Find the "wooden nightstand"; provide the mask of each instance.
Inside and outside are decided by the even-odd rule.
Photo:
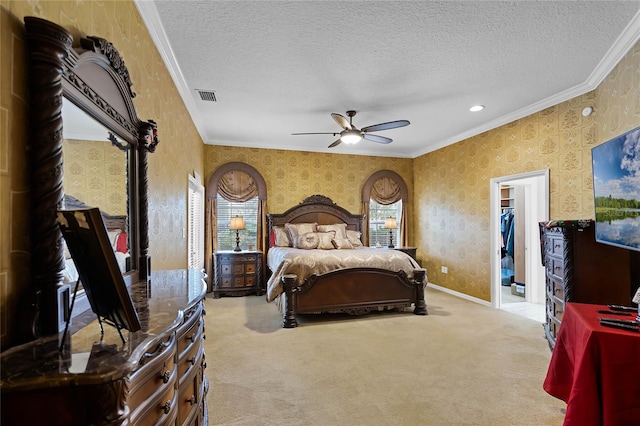
[[[219,298],[222,294],[234,296],[242,296],[256,292],[257,295],[262,295],[265,291],[262,281],[262,251],[219,251],[214,253],[214,298]]]

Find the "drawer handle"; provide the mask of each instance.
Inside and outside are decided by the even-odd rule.
[[[197,331],[192,334],[192,335],[187,338],[188,341],[189,339],[192,343],[196,341],[196,338],[198,333]]]
[[[561,244],[556,244],[558,243],[554,244],[554,248],[560,248],[561,246]]]
[[[558,270],[561,269],[561,266],[557,265],[559,266],[555,266],[554,269],[554,270]]]
[[[164,384],[168,383],[169,379],[170,379],[171,371],[168,370],[164,372],[160,377],[162,380]]]
[[[187,361],[189,362],[193,365],[195,365],[196,360],[197,356],[195,355],[190,359]]]
[[[202,365],[205,370],[207,367],[207,363],[205,362],[203,362]]]
[[[170,412],[171,408],[171,402],[172,401],[168,400],[161,406],[162,411],[163,409],[164,414],[168,414]]]
[[[190,405],[194,405],[196,402],[197,401],[195,395],[191,395],[191,397],[186,401],[190,403]]]

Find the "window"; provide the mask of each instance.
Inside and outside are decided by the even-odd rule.
[[[402,213],[402,199],[396,202],[388,205],[383,205],[371,199],[369,205],[369,246],[375,246],[378,244],[385,247],[389,245],[390,230],[393,237],[393,242],[395,246],[400,245],[399,234],[400,236],[400,220]],[[398,224],[398,228],[392,230],[384,229],[385,219],[389,217],[395,218]]]
[[[259,200],[258,196],[254,197],[246,202],[234,202],[228,201],[218,194],[216,199],[217,207],[217,250],[233,250],[236,246],[236,232],[230,229],[231,216],[243,216],[245,223],[245,230],[241,230],[237,233],[240,239],[240,246],[243,250],[247,250],[250,245],[257,248],[257,234],[258,212]]]
[[[189,180],[188,185],[189,189],[188,200],[188,268],[196,269],[200,270],[204,268],[204,258],[205,260],[204,248],[204,188],[199,181],[199,176],[195,177],[189,176]]]

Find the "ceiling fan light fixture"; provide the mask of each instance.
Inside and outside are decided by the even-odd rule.
[[[359,142],[362,138],[362,136],[360,132],[354,129],[349,129],[342,132],[340,138],[341,141],[346,144],[355,144]]]

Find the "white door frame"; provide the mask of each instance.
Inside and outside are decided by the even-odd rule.
[[[525,227],[526,283],[541,283],[541,289],[534,286],[525,289],[526,300],[535,303],[544,303],[544,271],[540,258],[539,238],[537,230],[539,221],[546,221],[549,217],[549,169],[535,171],[490,179],[490,216],[491,254],[490,258],[491,268],[491,307],[500,308],[502,304],[501,279],[501,250],[499,225],[501,212],[500,197],[500,186],[506,184],[525,185],[525,203],[527,214],[527,223]]]

